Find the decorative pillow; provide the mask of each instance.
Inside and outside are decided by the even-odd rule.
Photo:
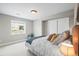
[[[54,34],[50,34],[47,40],[49,40],[50,41],[52,37],[55,33]]]
[[[26,40],[26,43],[27,41],[30,45],[31,44],[33,40],[43,37],[45,37],[45,35],[41,36],[33,37],[31,38]]]
[[[52,42],[56,39],[57,35],[58,34],[54,34],[51,39],[50,41]]]
[[[69,31],[65,31],[65,32],[59,35],[58,36],[53,42],[53,44],[57,45],[64,41],[70,37],[70,32]]]
[[[52,43],[56,45],[57,45],[64,41],[64,36],[62,35],[58,35],[58,36]]]
[[[71,38],[70,37],[70,31],[64,31],[66,32],[62,33],[65,39]]]

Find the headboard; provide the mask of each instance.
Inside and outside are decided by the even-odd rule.
[[[79,56],[79,25],[75,25],[72,30],[72,37],[73,45],[75,52],[76,55]]]

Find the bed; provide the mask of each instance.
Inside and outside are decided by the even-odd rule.
[[[26,42],[26,45],[32,53],[34,53],[35,55],[37,55],[37,56],[66,56],[69,55],[69,56],[74,56],[74,55],[77,55],[75,54],[74,46],[72,45],[73,42],[72,42],[74,39],[73,40],[72,39],[68,39],[63,41],[61,38],[59,41],[58,40],[55,40],[55,42],[51,42],[47,40],[48,36],[42,36],[42,37],[37,38],[36,39],[32,41],[32,43],[30,44],[28,42]],[[62,44],[62,43],[66,43],[66,44]],[[62,50],[65,49],[65,50]],[[72,37],[72,38],[74,38]],[[68,44],[70,44],[68,45]],[[61,46],[61,48],[60,47]],[[62,47],[62,46],[64,46]],[[66,49],[66,48],[68,48]],[[68,50],[68,49],[70,49]],[[65,50],[67,50],[65,51]],[[68,51],[70,51],[68,52]],[[59,39],[59,38],[58,38]],[[62,49],[61,48],[62,48]],[[61,50],[60,50],[61,49]],[[61,51],[62,51],[62,52]],[[67,52],[66,51],[67,51]],[[63,52],[63,53],[62,52]]]
[[[32,40],[34,41],[30,44],[26,42],[26,46],[28,47],[31,52],[38,56],[64,56],[62,55],[64,54],[60,53],[59,48],[61,44],[55,45],[57,44],[54,44],[47,40],[48,36],[43,36],[45,37],[36,38],[38,39]],[[71,44],[70,41],[66,40],[65,42]]]
[[[46,41],[47,37],[42,37],[40,38],[39,38],[33,41],[31,45],[28,43],[26,43],[26,46],[28,46],[30,51],[36,55],[39,56],[52,56],[63,55],[61,53],[57,53],[59,52],[58,47],[59,46],[56,46],[51,43],[47,40]]]

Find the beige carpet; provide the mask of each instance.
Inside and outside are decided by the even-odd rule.
[[[28,51],[28,47],[25,46],[25,42],[20,42],[22,43],[19,43],[7,46],[4,47],[0,47],[0,56],[33,56],[33,54]]]

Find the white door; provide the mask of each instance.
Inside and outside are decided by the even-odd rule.
[[[57,20],[49,20],[47,26],[47,34],[56,33],[57,33]]]
[[[60,34],[65,31],[68,30],[69,30],[69,18],[60,18],[62,19],[58,19],[58,33]]]

